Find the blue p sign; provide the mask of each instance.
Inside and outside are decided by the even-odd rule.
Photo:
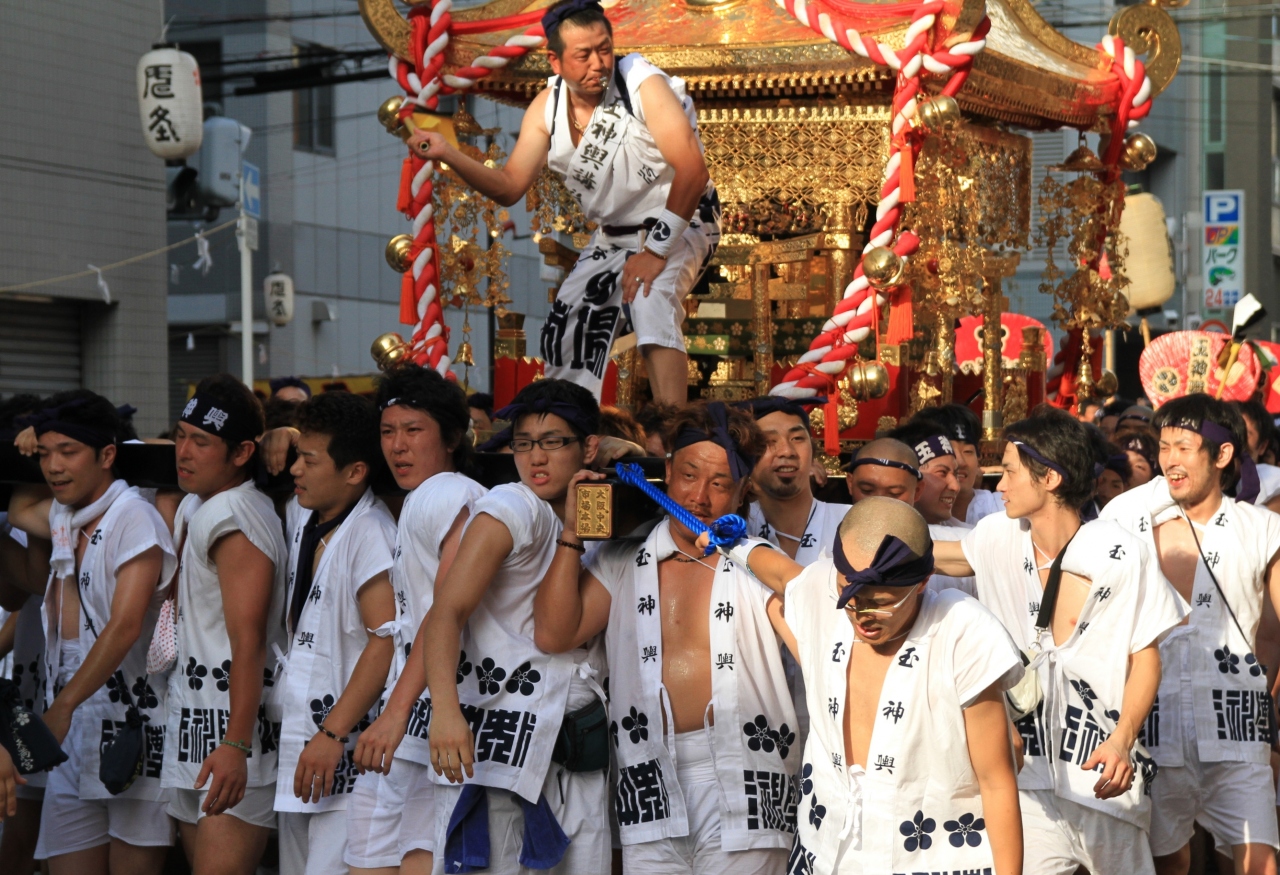
[[[1242,192],[1219,192],[1205,192],[1205,224],[1215,224],[1240,223]]]

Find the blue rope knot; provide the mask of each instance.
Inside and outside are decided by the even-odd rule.
[[[727,549],[747,536],[747,523],[741,516],[734,514],[723,515],[709,526],[648,481],[638,465],[619,462],[614,465],[619,480],[640,490],[676,520],[696,534],[710,531],[710,541],[703,555],[710,555],[722,547]]]

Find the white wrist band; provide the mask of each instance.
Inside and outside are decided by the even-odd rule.
[[[654,254],[664,258],[668,256],[674,244],[689,226],[689,220],[680,217],[668,209],[664,209],[647,235],[644,247]]]
[[[728,549],[718,547],[718,552],[726,557],[740,568],[755,577],[749,566],[749,556],[756,548],[761,547],[776,549],[770,542],[761,539],[751,538],[741,540]]]

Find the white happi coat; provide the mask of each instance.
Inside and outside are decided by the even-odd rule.
[[[293,778],[301,753],[344,691],[369,639],[358,601],[360,588],[391,567],[396,524],[387,508],[368,488],[346,519],[332,533],[314,571],[310,591],[295,628],[290,630],[289,647],[284,669],[276,687],[283,714],[279,751],[279,774],[274,806],[276,811],[315,812],[345,809],[358,773],[352,757],[360,733],[376,715],[376,706],[350,730],[344,753],[335,770],[331,793],[318,802],[305,803],[293,793]],[[285,605],[291,605],[303,530],[313,512],[301,507],[295,497],[286,505],[289,537],[289,581]]]
[[[1079,768],[1113,731],[1121,709],[1130,656],[1163,637],[1185,616],[1185,605],[1160,573],[1156,559],[1142,542],[1111,521],[1094,520],[1080,527],[1063,558],[1062,571],[1090,581],[1090,589],[1070,638],[1056,646],[1050,629],[1037,641],[1043,653],[1036,661],[1045,698],[1039,709],[1016,724],[1024,743],[1025,763],[1017,779],[1021,790],[1053,790],[1058,796],[1147,829],[1150,815],[1149,784],[1154,772],[1150,759],[1136,746],[1133,755],[1140,774],[1125,795],[1101,801],[1093,795],[1098,775]],[[1030,649],[1043,593],[1029,523],[1002,514],[985,517],[960,544],[976,575],[978,599],[1000,619],[1020,649]]]
[[[483,513],[501,522],[510,532],[514,545],[463,630],[457,680],[462,715],[469,722],[475,742],[474,778],[466,779],[482,785],[509,790],[534,803],[540,797],[564,714],[570,702],[573,678],[600,674],[605,663],[599,647],[582,648],[563,654],[547,655],[534,644],[534,597],[553,557],[563,524],[551,507],[522,483],[501,484],[475,502],[469,525]],[[437,783],[447,783],[443,776],[433,776]]]
[[[216,494],[205,503],[196,495],[185,496],[175,517],[175,542],[183,544],[177,584],[177,663],[169,681],[167,733],[162,780],[163,787],[192,788],[205,760],[225,735],[230,714],[229,682],[231,651],[217,569],[210,557],[210,550],[221,537],[239,531],[274,564],[274,572],[265,641],[267,655],[262,700],[247,759],[248,787],[265,787],[276,780],[281,717],[267,708],[274,684],[273,653],[285,647],[284,604],[288,566],[288,551],[272,501],[248,481],[236,487]]]
[[[971,596],[977,597],[976,583],[973,576],[961,577],[952,577],[935,573],[930,578],[927,584],[927,588],[936,592],[948,589],[958,589]],[[930,536],[935,541],[961,541],[973,527],[952,518],[947,524],[929,524]]]
[[[781,662],[779,642],[765,610],[771,592],[728,558],[718,558],[709,605],[711,704],[715,724],[706,727],[720,791],[720,836],[722,851],[790,847],[795,828],[797,760],[796,719]],[[611,729],[618,769],[614,803],[624,845],[689,835],[689,811],[676,775],[674,720],[662,679],[664,653],[657,564],[677,553],[667,517],[643,541],[629,540],[606,543],[592,556],[588,568],[612,596],[605,648],[609,659]]]
[[[982,489],[974,489],[974,496],[966,510],[966,516],[964,522],[971,526],[976,525],[978,521],[992,514],[1004,512],[1004,505],[1002,496],[998,492]]]
[[[814,498],[809,517],[803,533],[786,533],[800,537],[794,560],[799,564],[807,566],[821,558],[829,557],[839,526],[852,505],[823,502]],[[750,503],[747,532],[776,546],[782,547],[777,532],[767,521],[758,501]]]
[[[838,870],[842,856],[854,855],[854,870],[873,875],[926,872],[992,872],[993,859],[985,828],[980,790],[968,752],[963,710],[992,684],[1005,691],[1024,673],[1019,653],[997,619],[979,603],[957,590],[921,592],[920,612],[884,678],[859,798],[851,778],[844,743],[846,700],[860,691],[847,685],[850,650],[859,644],[847,613],[836,606],[841,583],[833,564],[828,558],[812,565],[788,584],[784,600],[786,621],[798,640],[812,720],[803,758],[797,844],[792,853],[792,870],[830,875]]]
[[[1269,755],[1264,697],[1267,679],[1253,652],[1264,599],[1267,566],[1280,548],[1280,515],[1224,496],[1220,508],[1206,527],[1195,529],[1205,559],[1210,564],[1229,605],[1224,606],[1204,561],[1197,562],[1187,628],[1176,630],[1161,646],[1163,670],[1157,702],[1145,727],[1146,742],[1159,765],[1183,766],[1183,709],[1193,708],[1198,754],[1202,762],[1237,761],[1268,763]],[[1102,512],[1145,542],[1155,557],[1154,527],[1180,514],[1162,476],[1113,499]],[[1243,639],[1228,611],[1229,606],[1248,639]]]
[[[87,533],[89,541],[79,566],[77,585],[80,603],[80,646],[86,656],[110,618],[118,572],[125,564],[153,547],[162,552],[162,569],[139,636],[111,677],[77,709],[80,737],[67,740],[79,748],[84,768],[79,776],[79,791],[82,799],[124,798],[157,802],[164,797],[159,778],[165,749],[165,678],[148,676],[146,657],[165,588],[177,565],[173,545],[165,522],[153,505],[144,500],[136,487],[128,487],[111,503],[92,533]],[[114,798],[98,780],[101,751],[125,724],[129,704],[136,706],[144,722],[145,749],[142,775],[125,791]],[[56,580],[51,571],[42,608],[45,641],[44,666],[47,677],[57,677],[60,646],[59,586],[74,582]],[[46,708],[57,694],[51,683],[46,691]]]
[[[620,278],[625,261],[639,250],[642,238],[635,233],[609,237],[604,226],[636,226],[661,217],[676,173],[663,157],[646,122],[639,89],[650,76],[662,76],[681,103],[696,138],[698,130],[696,113],[681,79],[670,77],[636,53],[619,58],[608,88],[575,147],[569,113],[569,97],[559,76],[549,78],[544,122],[551,136],[547,167],[560,177],[580,204],[585,217],[599,226],[558,292],[542,329],[540,345],[548,376],[567,378],[598,392],[614,337],[625,321]],[[708,264],[719,241],[721,210],[714,186],[710,181],[682,239],[673,242],[666,267],[653,284],[657,289],[673,283],[671,306],[675,308]],[[673,231],[661,222],[649,232],[656,242]]]
[[[474,503],[487,492],[479,483],[459,473],[441,472],[429,478],[408,494],[402,507],[396,532],[391,576],[397,599],[397,650],[387,688],[388,696],[402,672],[418,629],[431,606],[440,562],[441,547],[459,513],[465,510],[470,514]],[[431,704],[429,691],[425,691],[412,708],[403,740],[395,752],[395,757],[427,766],[431,765],[429,735]]]

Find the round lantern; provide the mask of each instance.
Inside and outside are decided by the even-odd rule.
[[[139,60],[136,72],[137,89],[140,96],[140,114],[143,134],[150,150],[157,156],[166,160],[184,159],[200,150],[203,134],[202,92],[198,64],[192,55],[181,51],[171,44],[158,44]]]
[[[1165,214],[1161,202],[1149,192],[1126,196],[1119,228],[1128,245],[1124,271],[1130,282],[1124,291],[1130,303],[1132,312],[1162,305],[1172,297],[1176,284],[1172,247],[1168,234]]]
[[[264,280],[264,292],[267,316],[272,323],[278,326],[285,326],[292,320],[294,313],[294,282],[290,276],[281,272],[275,272],[266,276]]]

